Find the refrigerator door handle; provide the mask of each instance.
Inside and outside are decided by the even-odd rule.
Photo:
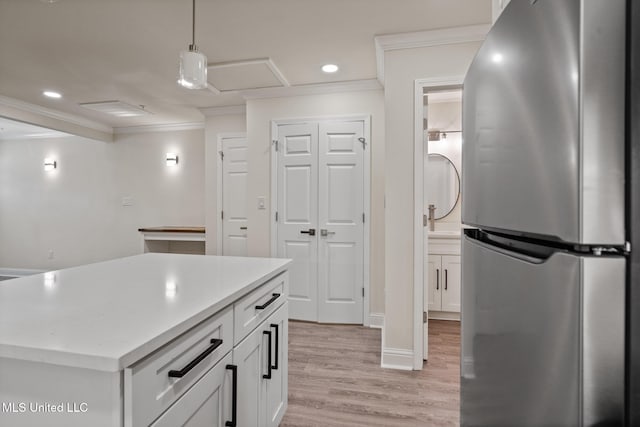
[[[512,258],[518,259],[525,262],[533,264],[540,264],[545,263],[546,259],[536,257],[519,252],[515,250],[506,249],[495,244],[491,244],[467,235],[464,237],[472,240],[476,244],[488,250],[493,251]]]

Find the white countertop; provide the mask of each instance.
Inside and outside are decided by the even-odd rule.
[[[265,258],[225,257],[173,254],[149,253],[141,255],[61,270],[0,282],[0,357],[6,357],[114,372],[128,366],[257,287],[269,279],[286,270],[290,260]]]

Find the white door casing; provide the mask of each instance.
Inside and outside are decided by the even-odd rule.
[[[363,231],[364,227],[363,208],[363,190],[364,125],[362,121],[352,122],[321,122],[319,129],[319,219],[318,296],[318,321],[323,322],[362,323],[363,299]]]
[[[318,316],[317,298],[318,216],[318,174],[317,170],[318,158],[318,123],[303,123],[278,126],[278,164],[277,175],[278,195],[277,202],[278,222],[277,257],[294,259],[290,269],[289,310],[290,318],[302,320],[316,321]]]
[[[220,138],[220,156],[222,197],[220,218],[221,226],[218,253],[227,256],[247,256],[247,235],[248,231],[247,210],[247,180],[248,176],[247,159],[247,137],[232,136]]]
[[[290,318],[312,321],[369,324],[364,315],[364,307],[368,302],[368,232],[365,223],[369,200],[367,180],[369,175],[369,165],[365,160],[365,146],[369,122],[362,117],[346,118],[295,120],[273,124],[274,146],[272,165],[272,204],[275,208],[272,236],[274,256],[294,258],[290,274]],[[314,228],[315,235],[300,233]]]

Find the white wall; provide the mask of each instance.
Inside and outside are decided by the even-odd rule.
[[[202,225],[204,221],[204,137],[202,129],[185,131],[145,133],[116,136],[116,142],[108,143],[72,136],[62,138],[7,141],[0,142],[0,267],[50,269],[60,268],[140,253],[143,247],[141,236],[136,229],[146,226],[171,225]],[[165,166],[166,152],[177,152],[180,160],[177,168],[171,169]],[[58,163],[58,168],[50,173],[43,170],[44,157],[54,157]],[[121,206],[124,196],[132,198],[133,206]],[[53,250],[53,258],[49,257],[49,250]]]
[[[369,313],[384,313],[384,192],[384,109],[383,94],[381,90],[354,92],[266,99],[247,100],[247,128],[249,148],[248,164],[249,172],[248,197],[250,232],[248,236],[249,256],[270,256],[270,168],[271,120],[282,119],[361,114],[371,115],[371,145],[371,218],[369,225],[371,232],[370,306]],[[267,203],[266,210],[258,210],[256,200],[263,195]]]
[[[229,114],[227,115],[219,115],[207,116],[205,120],[205,194],[206,216],[205,220],[206,234],[206,254],[211,255],[217,254],[217,232],[219,207],[217,206],[218,166],[218,135],[228,133],[242,133],[246,132],[246,114]]]
[[[385,239],[386,243],[385,274],[386,287],[385,298],[385,319],[383,339],[383,363],[385,363],[385,349],[391,349],[397,354],[404,354],[409,362],[413,351],[413,313],[414,255],[413,251],[414,237],[413,223],[414,205],[414,87],[415,79],[428,78],[446,78],[464,76],[472,59],[481,44],[475,42],[442,46],[386,51],[385,56],[385,101],[386,155],[385,164],[386,222]]]

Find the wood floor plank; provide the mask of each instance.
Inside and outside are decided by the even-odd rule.
[[[375,427],[416,426],[454,426],[459,424],[459,366],[460,322],[430,320],[430,357],[422,371],[402,371],[380,368],[381,330],[349,325],[329,325],[289,321],[289,406],[282,423],[281,427],[335,427],[370,426]]]

